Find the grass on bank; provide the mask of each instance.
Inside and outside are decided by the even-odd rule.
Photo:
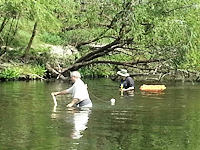
[[[6,69],[0,71],[0,79],[3,80],[10,80],[27,79],[36,79],[36,78],[45,76],[46,69],[45,68],[45,67],[38,65],[34,65],[26,64],[28,65],[20,64],[15,65],[7,64],[3,64],[8,66],[4,68]]]

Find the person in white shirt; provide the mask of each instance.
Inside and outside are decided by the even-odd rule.
[[[74,71],[70,73],[70,76],[73,83],[72,87],[69,88],[65,90],[58,92],[52,92],[52,93],[54,96],[68,94],[68,93],[72,94],[72,100],[67,106],[67,107],[71,107],[75,106],[80,107],[92,107],[92,103],[89,96],[87,88],[87,85],[81,80],[81,76],[79,72],[78,71]]]

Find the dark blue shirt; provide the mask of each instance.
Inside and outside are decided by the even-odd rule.
[[[134,87],[134,80],[130,77],[126,77],[126,78],[124,81],[122,78],[121,83],[122,85],[123,83],[123,88],[128,89],[130,87]]]

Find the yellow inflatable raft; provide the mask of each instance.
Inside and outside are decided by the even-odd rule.
[[[143,84],[140,88],[141,91],[145,91],[149,92],[147,91],[152,92],[160,92],[166,89],[166,86],[164,85],[147,85]]]

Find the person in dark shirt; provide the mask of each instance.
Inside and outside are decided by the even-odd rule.
[[[129,95],[133,95],[135,87],[134,89],[134,81],[130,76],[126,69],[122,69],[116,73],[122,77],[120,85],[121,96],[123,96],[124,93],[127,93]]]

